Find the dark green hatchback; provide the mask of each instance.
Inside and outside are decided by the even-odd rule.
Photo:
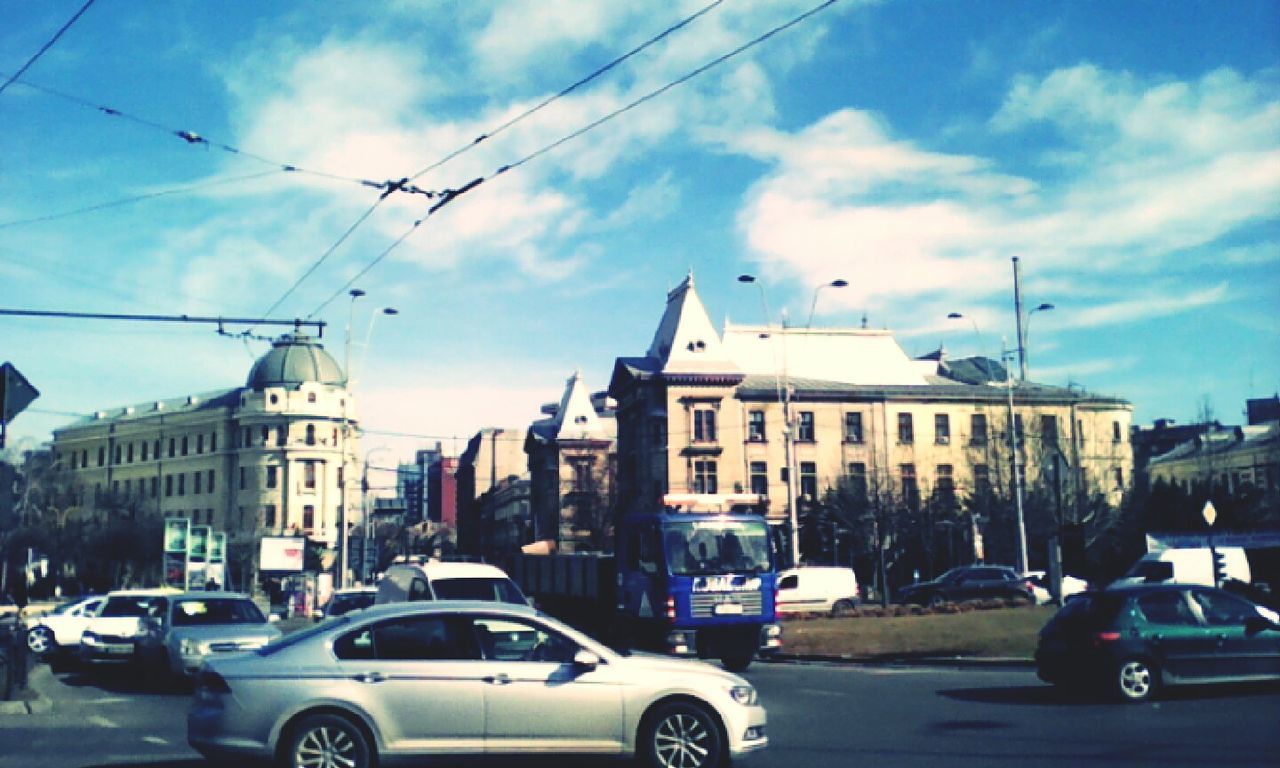
[[[1125,586],[1073,596],[1041,631],[1036,656],[1038,676],[1047,682],[1064,687],[1099,686],[1128,702],[1150,699],[1163,685],[1264,680],[1280,680],[1280,614],[1234,594],[1205,586],[1167,583]]]

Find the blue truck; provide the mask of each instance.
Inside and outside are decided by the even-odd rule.
[[[630,513],[616,525],[614,553],[521,554],[511,556],[505,564],[509,574],[544,611],[614,644],[701,658],[717,658],[731,671],[744,671],[757,655],[779,649],[782,638],[775,611],[777,581],[772,539],[756,494],[667,494],[661,508]]]

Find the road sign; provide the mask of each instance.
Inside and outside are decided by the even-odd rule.
[[[0,448],[4,447],[8,423],[38,397],[39,393],[11,363],[5,362],[0,367]]]

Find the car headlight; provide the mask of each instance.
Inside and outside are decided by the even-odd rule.
[[[728,691],[731,697],[737,703],[744,706],[750,706],[756,704],[758,699],[756,690],[751,685],[736,685],[729,688]]]

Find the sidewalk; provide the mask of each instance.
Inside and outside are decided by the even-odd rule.
[[[11,715],[45,714],[52,710],[52,703],[49,697],[44,693],[49,685],[55,681],[47,663],[36,663],[30,670],[27,689],[17,693],[18,698],[10,701],[0,701],[0,716]]]

